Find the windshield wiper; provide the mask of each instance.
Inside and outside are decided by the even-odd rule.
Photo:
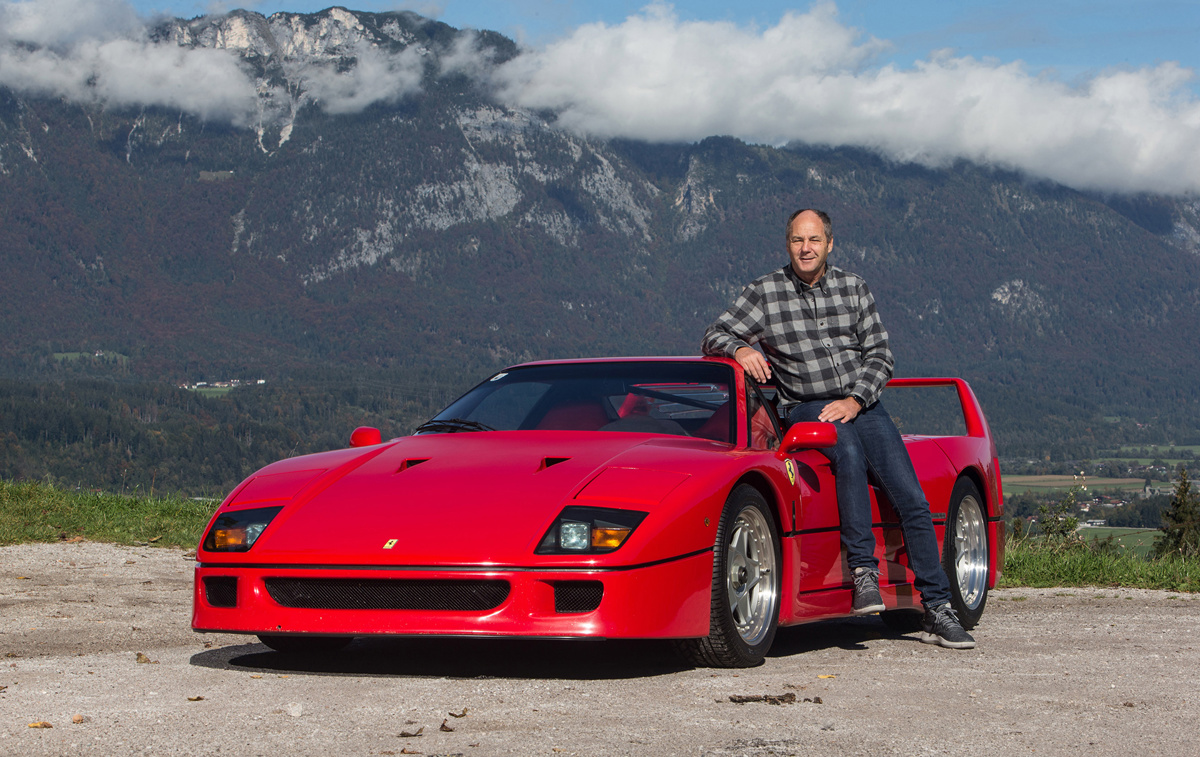
[[[485,424],[460,418],[453,418],[449,419],[435,419],[418,426],[413,433],[420,433],[424,431],[446,431],[453,432],[476,431],[495,431],[496,429]]]

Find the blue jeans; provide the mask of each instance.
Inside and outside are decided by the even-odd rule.
[[[951,601],[949,582],[942,567],[929,507],[902,439],[890,416],[880,402],[863,409],[850,423],[837,423],[838,439],[836,446],[822,450],[832,463],[836,481],[841,537],[850,570],[860,567],[877,568],[869,494],[868,471],[879,488],[884,492],[898,515],[908,554],[908,563],[915,576],[914,584],[926,608],[936,607]],[[791,422],[815,421],[829,400],[815,400],[802,403],[791,409],[789,416]]]

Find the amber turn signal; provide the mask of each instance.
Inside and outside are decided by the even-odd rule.
[[[599,548],[615,549],[621,545],[631,532],[631,528],[609,527],[596,527],[592,529],[592,547]]]
[[[229,529],[214,529],[214,536],[215,544],[217,549],[228,549],[240,547],[246,544],[246,528],[231,528]]]

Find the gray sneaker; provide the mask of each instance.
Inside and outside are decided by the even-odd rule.
[[[853,570],[854,587],[853,592],[852,609],[853,615],[863,615],[881,612],[886,609],[881,597],[878,580],[879,571],[866,567],[860,567]]]
[[[938,607],[926,610],[922,619],[922,630],[919,636],[920,641],[954,649],[970,649],[975,647],[976,643],[972,636],[963,628],[954,611],[949,604],[944,604]]]

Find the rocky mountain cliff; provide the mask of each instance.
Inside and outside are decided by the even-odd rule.
[[[306,369],[380,373],[460,389],[500,364],[536,358],[600,354],[693,353],[704,327],[750,279],[784,263],[783,221],[796,206],[824,207],[835,219],[835,263],[868,277],[894,341],[901,374],[964,374],[1010,429],[1035,428],[1055,419],[1093,418],[1124,416],[1143,423],[1195,424],[1200,405],[1196,326],[1200,312],[1200,203],[1194,198],[1101,198],[965,162],[941,171],[891,163],[864,151],[760,147],[718,136],[685,146],[597,140],[556,127],[553,114],[508,108],[491,99],[479,61],[499,64],[515,55],[514,43],[494,33],[462,32],[410,13],[370,14],[334,9],[311,15],[237,13],[161,24],[150,36],[158,47],[233,51],[254,92],[237,116],[203,118],[164,108],[131,109],[0,90],[0,321],[8,373],[35,374],[56,368],[54,353],[104,350],[128,356],[127,371],[146,378],[178,380],[237,374],[274,376]]]

